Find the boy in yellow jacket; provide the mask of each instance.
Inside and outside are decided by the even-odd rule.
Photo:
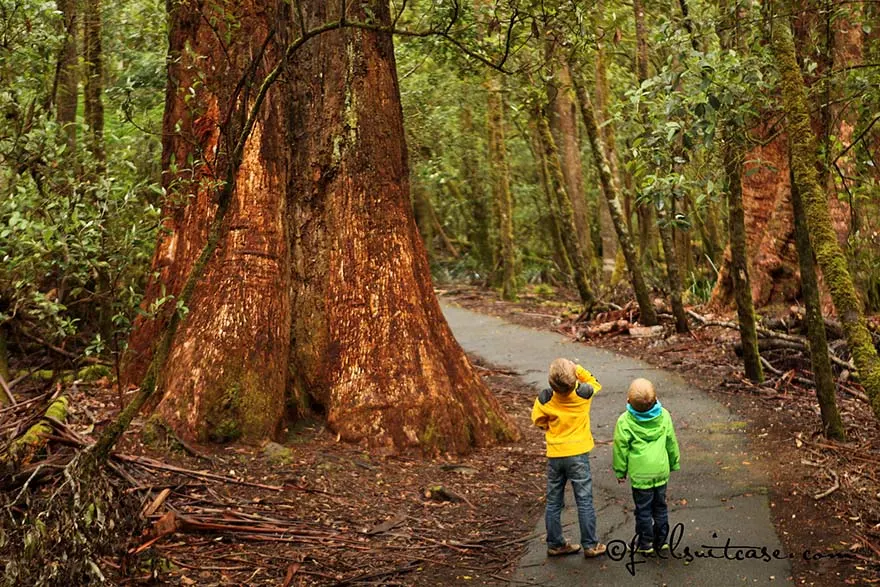
[[[548,556],[555,556],[579,553],[582,547],[586,558],[596,557],[606,552],[606,546],[598,541],[596,534],[596,517],[593,505],[589,453],[594,445],[590,427],[590,408],[593,395],[601,389],[599,382],[584,368],[566,359],[560,358],[553,361],[549,370],[549,388],[540,393],[534,404],[531,417],[534,424],[545,431],[548,461],[547,476],[546,520]],[[564,491],[567,480],[571,482],[577,506],[581,545],[569,544],[562,535],[561,514],[564,504]]]

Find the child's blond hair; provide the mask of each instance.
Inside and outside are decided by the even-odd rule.
[[[578,381],[577,377],[576,366],[572,361],[562,358],[558,358],[551,363],[549,370],[549,382],[550,386],[555,392],[565,394],[569,393],[573,391]]]
[[[634,410],[641,412],[646,411],[653,407],[656,401],[656,393],[653,385],[649,380],[642,378],[636,378],[631,384],[628,391],[627,400]]]

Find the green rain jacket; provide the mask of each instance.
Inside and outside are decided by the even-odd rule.
[[[613,456],[613,469],[618,480],[629,476],[633,489],[649,489],[664,485],[669,481],[670,471],[680,470],[679,449],[670,413],[658,402],[649,411],[638,412],[627,403],[627,411],[618,418],[614,433]]]

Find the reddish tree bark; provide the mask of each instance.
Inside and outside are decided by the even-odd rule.
[[[293,145],[293,169],[288,196],[293,258],[293,344],[292,363],[297,397],[318,404],[326,413],[328,425],[344,439],[381,446],[459,452],[518,436],[517,430],[478,377],[450,332],[433,292],[428,265],[409,202],[408,165],[391,35],[359,30],[330,31],[302,48],[290,70],[291,126],[298,136]],[[311,0],[303,3],[309,27],[335,18],[333,3]],[[388,3],[374,0],[365,3],[378,23],[390,23]],[[363,18],[364,5],[352,5],[349,18]]]
[[[188,313],[174,339],[158,388],[165,391],[156,409],[157,417],[183,438],[201,440],[261,439],[273,433],[282,416],[286,383],[290,316],[289,269],[284,211],[287,176],[286,138],[281,88],[273,88],[268,95],[234,176],[235,185],[216,253],[209,259],[190,301]],[[208,229],[216,210],[216,196],[230,169],[229,157],[253,98],[247,89],[259,83],[278,58],[278,45],[266,39],[286,9],[284,3],[230,3],[196,5],[180,3],[170,5],[170,54],[163,143],[163,184],[169,195],[164,207],[166,218],[152,264],[157,275],[148,286],[143,307],[148,308],[163,297],[178,296],[207,239]],[[153,316],[139,319],[131,336],[125,372],[126,380],[139,383],[153,354],[153,346],[175,309],[173,300]],[[236,28],[228,46],[223,44],[224,31],[211,29],[210,21]]]

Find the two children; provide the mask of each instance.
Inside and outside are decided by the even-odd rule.
[[[583,548],[585,558],[597,557],[606,551],[606,546],[598,541],[596,534],[596,519],[592,496],[592,482],[588,456],[594,445],[590,427],[590,410],[592,398],[601,388],[599,382],[584,368],[566,359],[557,359],[550,365],[549,378],[550,388],[542,391],[536,400],[531,415],[533,423],[545,431],[548,456],[546,514],[548,556],[575,554]],[[637,550],[645,554],[665,548],[669,530],[665,493],[670,471],[679,469],[679,451],[670,415],[657,401],[653,385],[645,379],[636,379],[630,386],[626,411],[618,419],[614,435],[613,468],[616,476],[622,484],[628,475],[631,481],[636,513]],[[564,503],[564,491],[567,481],[571,481],[578,511],[581,545],[570,545],[562,535],[561,514]]]

